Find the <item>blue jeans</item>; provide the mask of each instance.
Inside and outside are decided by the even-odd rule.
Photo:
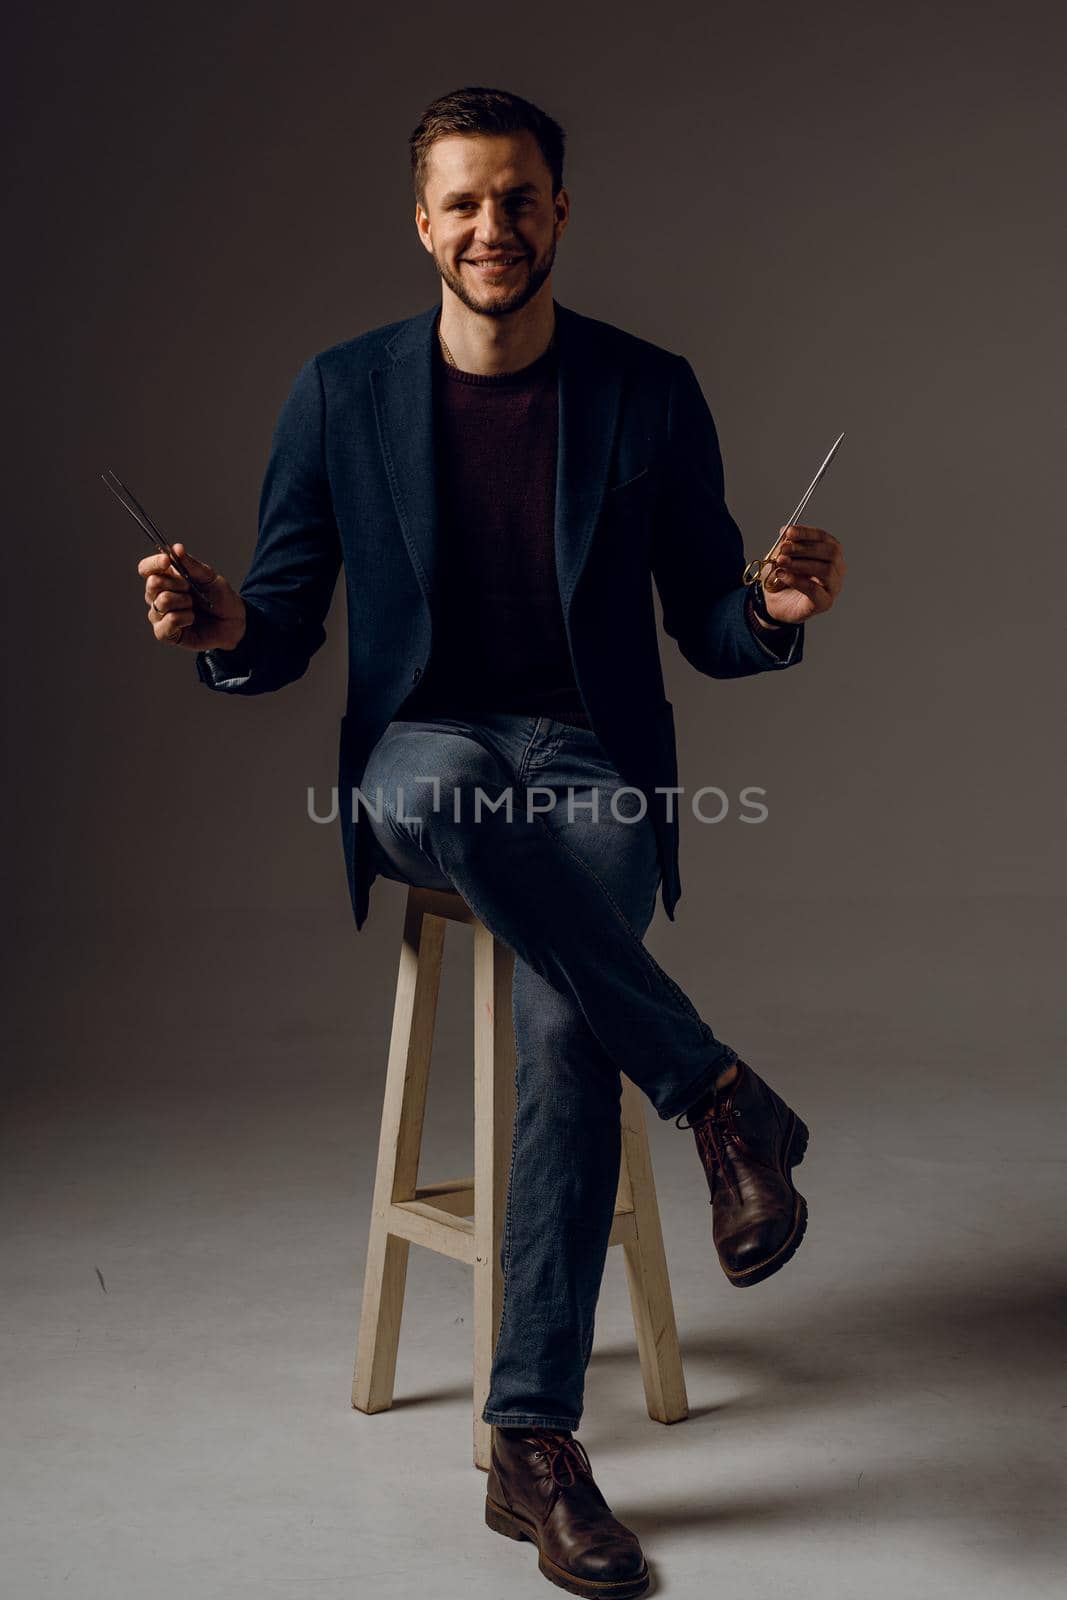
[[[628,789],[593,732],[544,717],[491,712],[477,717],[391,722],[372,751],[360,785],[380,874],[419,886],[456,890],[486,926],[515,952],[513,1016],[516,1051],[516,1116],[502,1245],[503,1306],[484,1421],[507,1426],[577,1428],[619,1178],[621,1070],[644,1092],[664,1121],[692,1105],[735,1058],[646,949],[642,938],[653,916],[660,869],[654,832],[640,795]]]

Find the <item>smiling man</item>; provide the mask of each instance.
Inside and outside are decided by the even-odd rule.
[[[612,1514],[575,1436],[618,1183],[620,1071],[643,1089],[659,1116],[690,1128],[711,1196],[713,1241],[720,1268],[736,1287],[761,1283],[791,1259],[806,1229],[806,1206],[791,1178],[808,1142],[806,1125],[709,1025],[642,943],[660,891],[669,917],[680,895],[673,712],[664,690],[651,588],[659,593],[664,629],[696,671],[718,680],[792,667],[802,660],[805,624],[834,605],[846,570],[838,540],[814,527],[784,529],[766,592],[742,585],[743,540],[725,504],[717,430],[688,360],[554,300],[552,266],[569,217],[562,128],[536,106],[506,91],[466,87],[433,102],[410,137],[416,229],[440,276],[440,304],[322,351],[299,372],[278,422],[263,488],[256,555],[238,592],[209,565],[174,547],[211,602],[204,608],[163,555],[139,563],[155,639],[193,651],[206,686],[235,696],[273,691],[301,677],[325,636],[323,623],[342,568],[348,600],[348,706],[340,734],[341,830],[356,926],[362,928],[375,876],[456,891],[513,952],[517,1109],[501,1260],[505,1299],[483,1419],[495,1426],[485,1516],[491,1529],[537,1544],[543,1575],[575,1595],[642,1595],[650,1580],[638,1538]]]
[[[477,317],[508,319],[497,323],[497,332],[517,326],[516,313],[533,300],[549,277],[568,214],[568,198],[562,187],[554,196],[542,154],[532,133],[524,130],[492,139],[458,135],[440,137],[432,143],[432,163],[428,158],[415,214],[421,241],[432,255],[443,282],[454,298]],[[485,197],[490,196],[503,234],[508,236],[505,247],[487,245],[477,236],[484,231]],[[521,325],[531,337],[538,328],[550,335],[553,319],[551,301],[541,297],[539,318],[524,318]],[[458,335],[458,319],[442,315],[442,328],[449,322]]]

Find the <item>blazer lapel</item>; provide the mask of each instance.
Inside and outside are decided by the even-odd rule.
[[[569,614],[571,601],[583,568],[604,495],[618,420],[621,396],[621,367],[608,342],[595,337],[596,324],[556,302],[556,326],[559,363],[559,405],[555,524],[555,543],[557,574],[564,614]]]
[[[595,324],[555,302],[559,406],[554,539],[558,582],[563,610],[567,614],[587,556],[605,490],[620,408],[621,370],[609,342],[595,338]],[[424,598],[432,613],[439,540],[432,382],[435,329],[438,305],[407,321],[387,347],[393,361],[370,374],[379,438],[396,513]]]
[[[438,528],[433,401],[433,341],[438,305],[408,320],[387,347],[393,359],[389,366],[371,371],[370,380],[376,415],[379,441],[398,520],[427,606],[432,608],[438,549]]]

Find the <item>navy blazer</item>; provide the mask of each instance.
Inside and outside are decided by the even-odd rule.
[[[664,628],[697,671],[719,679],[796,665],[803,658],[803,626],[784,631],[779,654],[756,636],[744,617],[743,542],[726,502],[716,425],[687,359],[555,302],[559,406],[555,542],[558,583],[576,680],[594,732],[626,781],[644,792],[658,837],[664,910],[671,919],[681,890],[678,862],[680,800],[655,790],[678,785],[673,710],[664,693],[651,579],[660,597]],[[438,546],[431,380],[437,306],[340,343],[311,358],[299,372],[278,418],[260,499],[258,543],[240,590],[247,607],[247,631],[235,650],[197,653],[197,672],[208,687],[235,695],[273,691],[301,677],[325,638],[324,623],[340,568],[344,566],[348,617],[348,690],[339,748],[339,809],[347,879],[358,931],[366,920],[375,869],[364,808],[349,803],[374,745],[427,667],[432,649]]]

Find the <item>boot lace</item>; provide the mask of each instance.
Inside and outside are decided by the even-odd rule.
[[[711,1174],[713,1196],[715,1183],[721,1178],[734,1198],[740,1201],[740,1193],[733,1181],[726,1157],[726,1139],[741,1140],[736,1109],[731,1101],[722,1106],[716,1103],[695,1121],[684,1121],[689,1112],[683,1111],[674,1119],[677,1127],[694,1131],[702,1161]]]
[[[549,1509],[553,1506],[562,1489],[574,1485],[580,1477],[592,1478],[592,1467],[584,1447],[578,1440],[564,1435],[536,1430],[525,1436],[527,1441],[537,1445],[537,1454],[542,1455],[548,1460],[554,1487],[551,1493]]]

